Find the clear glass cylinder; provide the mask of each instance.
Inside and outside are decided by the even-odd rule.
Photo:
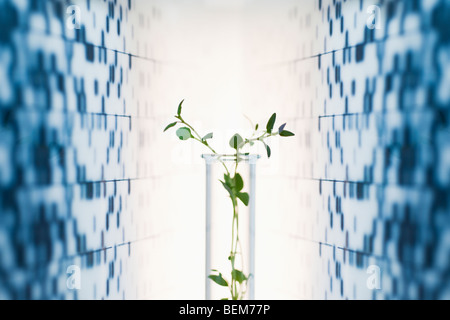
[[[206,155],[201,155],[205,159],[206,169],[206,231],[205,296],[206,300],[235,299],[254,300],[255,268],[255,192],[256,164],[260,156],[256,155],[240,155],[238,159],[236,155]],[[227,287],[220,278],[225,279]],[[210,276],[214,277],[215,281],[211,280]]]

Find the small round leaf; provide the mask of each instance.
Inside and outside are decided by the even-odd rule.
[[[179,129],[176,132],[176,134],[180,140],[185,141],[191,138],[192,136],[190,128],[184,127]]]

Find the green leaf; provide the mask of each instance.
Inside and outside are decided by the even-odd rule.
[[[274,113],[269,120],[266,127],[268,133],[272,133],[273,128],[275,124],[276,118],[276,113]]]
[[[231,198],[234,198],[235,196],[231,188],[224,182],[220,180],[219,180],[222,184],[223,186],[227,191],[230,195]]]
[[[272,157],[271,156],[271,148],[262,140],[258,140],[262,143],[263,143],[266,149],[268,158]]]
[[[236,134],[231,138],[229,143],[231,147],[237,150],[244,142],[243,138],[238,134]]]
[[[284,124],[281,126],[280,126],[278,131],[280,135],[284,130],[284,128],[285,128],[287,124],[286,123]]]
[[[235,184],[234,179],[231,178],[230,174],[224,174],[224,180],[227,186],[231,189],[235,187]]]
[[[245,206],[248,206],[249,202],[249,194],[247,193],[237,193],[237,198],[238,198],[242,201]]]
[[[184,98],[180,103],[178,107],[177,115],[180,116],[181,116],[182,108],[183,102],[184,104]]]
[[[164,133],[165,132],[169,129],[175,126],[178,122],[175,122],[170,124],[164,129]]]
[[[235,187],[238,192],[242,190],[244,186],[244,183],[242,178],[240,174],[238,173],[237,172],[234,178],[234,183]]]
[[[285,137],[295,136],[295,134],[289,131],[285,130],[283,130],[280,134],[280,136]]]
[[[179,129],[176,132],[176,134],[180,140],[185,141],[191,138],[192,136],[190,128],[184,127]]]
[[[230,300],[228,298],[224,298],[220,299],[223,301]]]
[[[221,276],[223,275],[219,273],[219,275],[211,275],[207,277],[217,284],[221,286],[228,287],[228,282]]]
[[[256,124],[255,130],[256,132],[259,128],[259,124]]]
[[[246,281],[247,279],[247,278],[242,271],[234,269],[231,274],[233,279],[242,284],[242,282]]]
[[[269,159],[271,156],[271,149],[266,143],[265,146],[267,151],[267,155]]]
[[[209,139],[212,139],[213,137],[213,133],[210,133],[208,134],[201,139],[204,141],[205,141]]]

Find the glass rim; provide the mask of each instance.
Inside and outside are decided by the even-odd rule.
[[[234,154],[202,154],[201,156],[207,163],[218,161],[236,161],[238,155]],[[239,161],[254,163],[261,158],[261,155],[255,154],[243,154],[239,156],[241,160]]]

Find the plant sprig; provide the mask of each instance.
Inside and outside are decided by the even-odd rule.
[[[209,133],[203,136],[198,133],[193,127],[183,119],[182,114],[184,99],[179,104],[175,117],[177,121],[171,123],[165,127],[164,132],[172,128],[179,126],[176,132],[177,137],[182,141],[186,141],[192,139],[200,143],[210,150],[224,166],[226,172],[223,180],[219,180],[231,199],[233,207],[232,236],[230,253],[228,259],[231,265],[231,282],[227,281],[220,272],[216,270],[211,271],[216,274],[211,274],[208,278],[220,286],[229,287],[232,300],[240,300],[244,298],[247,288],[248,282],[252,275],[245,275],[243,271],[236,268],[236,257],[241,256],[241,268],[244,269],[243,263],[242,250],[239,237],[239,221],[238,200],[245,206],[249,206],[250,197],[247,192],[243,192],[244,186],[244,181],[242,177],[238,172],[238,165],[244,155],[248,155],[248,153],[242,153],[241,150],[248,145],[252,146],[258,142],[262,143],[266,150],[269,159],[272,154],[271,147],[266,143],[267,139],[277,136],[284,137],[290,137],[295,135],[292,132],[285,130],[286,123],[280,126],[278,130],[274,131],[277,116],[275,112],[267,122],[265,130],[261,131],[258,123],[254,128],[253,133],[250,138],[243,138],[238,132],[232,136],[229,142],[230,147],[236,150],[235,159],[235,165],[233,175],[212,146],[207,142],[215,137],[213,133]]]

